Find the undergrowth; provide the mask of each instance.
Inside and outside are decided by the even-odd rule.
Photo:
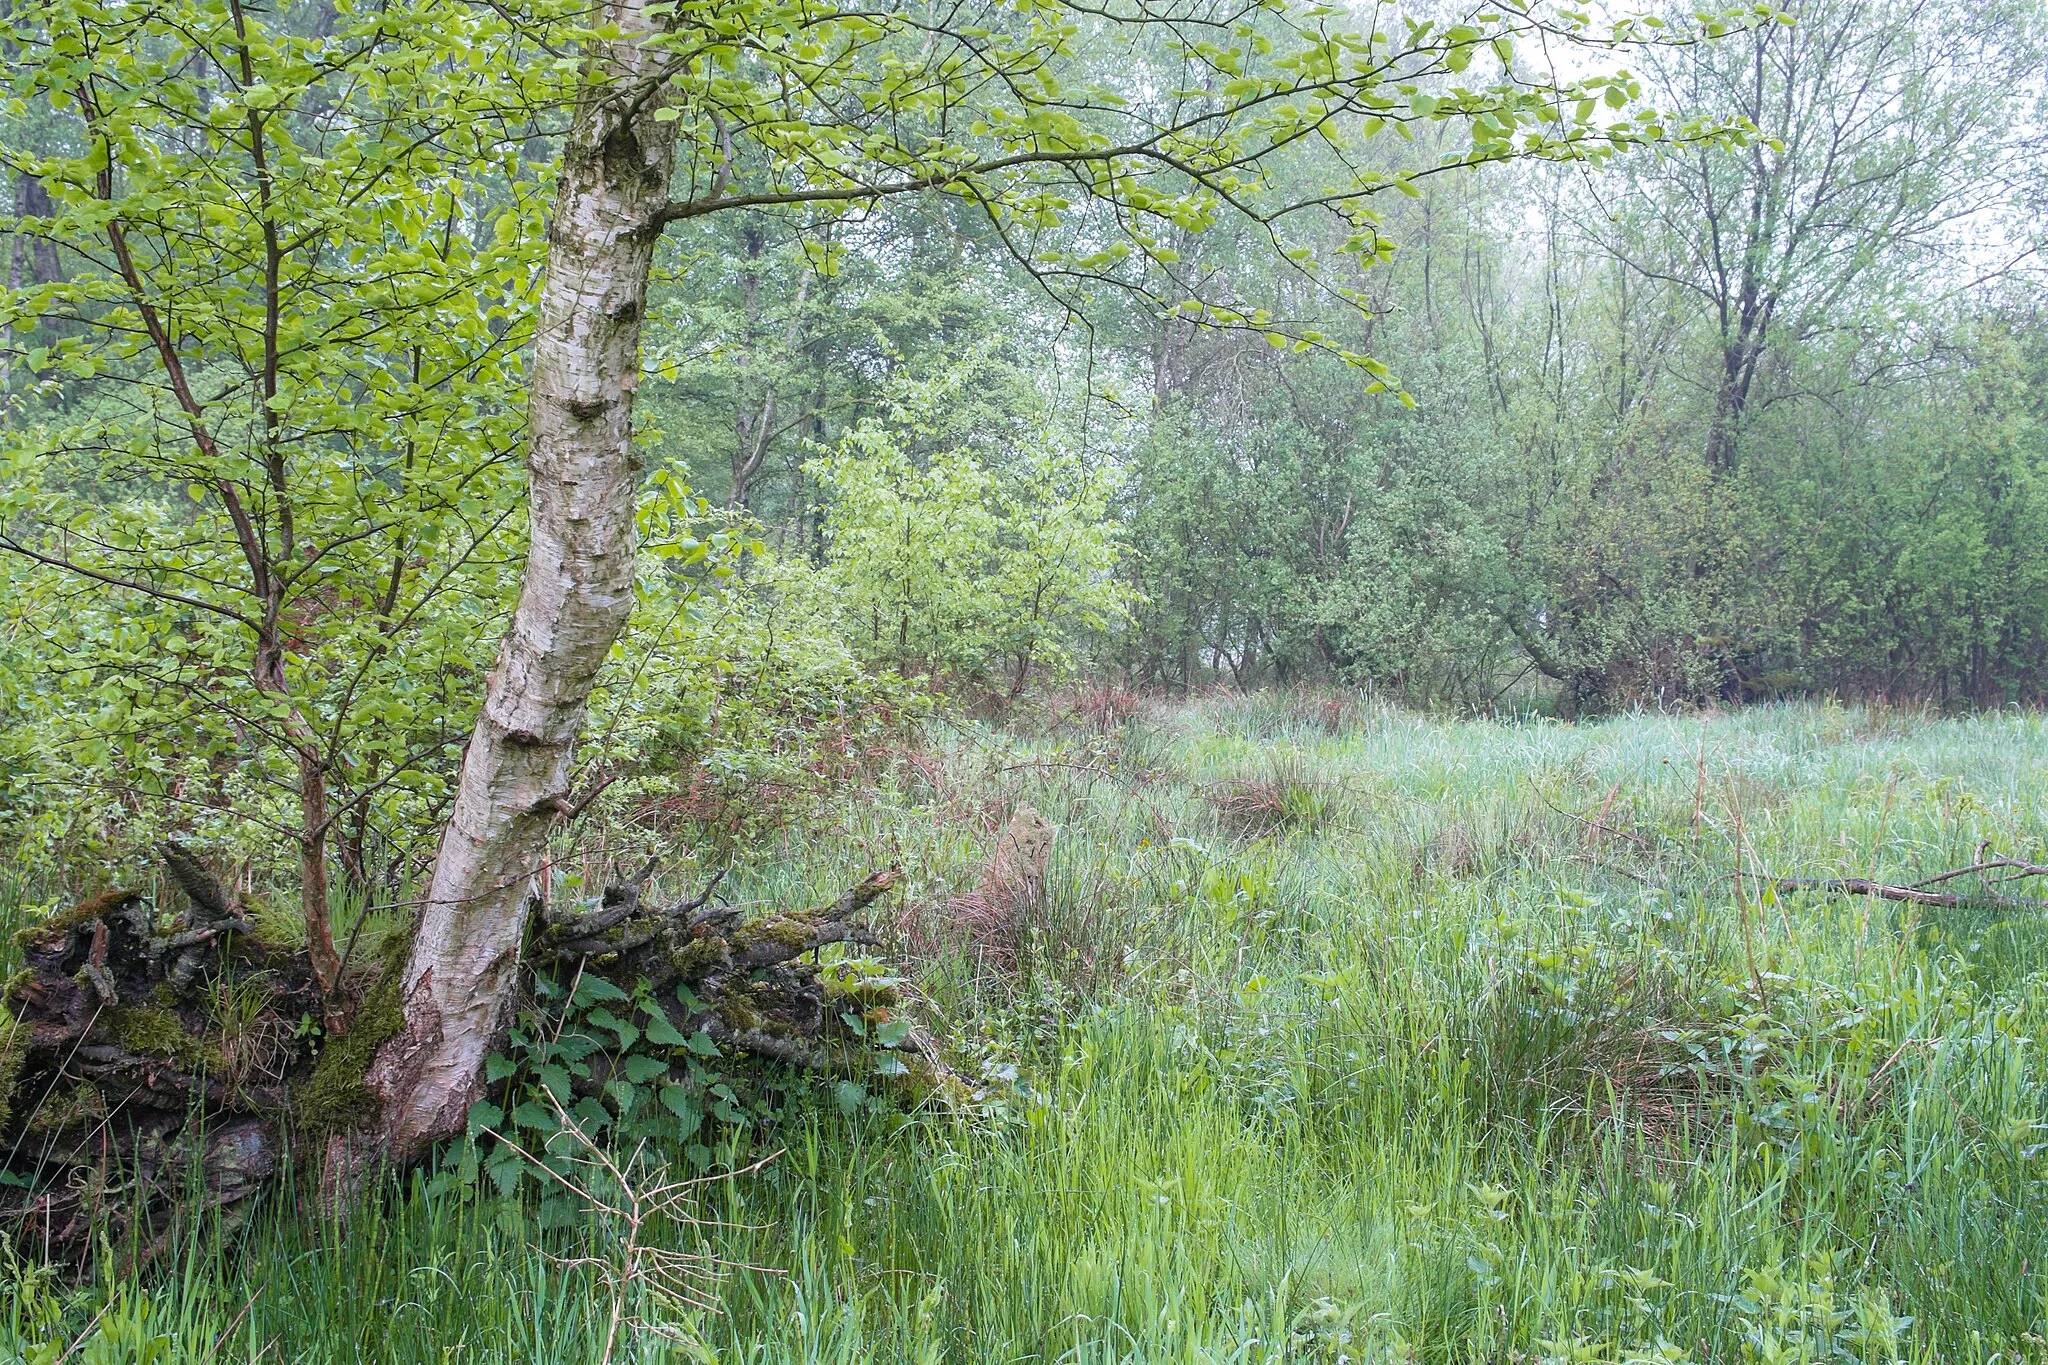
[[[634,1325],[614,1359],[789,1362],[2032,1361],[2048,1350],[2048,1097],[2033,1059],[2048,1023],[2048,915],[1765,893],[1766,874],[1909,880],[1970,862],[1977,845],[2039,859],[2048,791],[2048,729],[2029,716],[1942,721],[1779,706],[1714,718],[1639,717],[1583,727],[1432,722],[1368,706],[1277,694],[1119,707],[1029,733],[940,724],[829,818],[752,842],[731,881],[740,900],[785,907],[816,903],[876,864],[901,861],[908,887],[896,930],[934,948],[915,973],[925,1012],[978,1090],[966,1114],[902,1113],[869,1098],[806,1088],[705,1131],[690,1169],[757,1170],[705,1182],[661,1236],[721,1264],[709,1313],[608,1271],[605,1213],[541,1227],[536,1200],[412,1178],[339,1228],[283,1198],[233,1236],[199,1230],[134,1284],[66,1286],[12,1264],[0,1299],[0,1359],[130,1359],[598,1361],[613,1287],[624,1283]],[[1004,810],[1028,800],[1057,827],[1043,901],[1027,914],[1017,960],[999,967],[947,943],[944,907],[974,884]],[[156,1347],[99,1346],[114,1327]]]

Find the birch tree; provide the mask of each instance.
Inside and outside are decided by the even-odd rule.
[[[504,1008],[549,831],[579,804],[569,783],[588,692],[631,606],[634,467],[631,416],[649,268],[663,227],[720,212],[775,207],[828,217],[915,195],[950,195],[980,210],[1003,248],[1048,290],[1077,309],[1104,286],[1143,293],[1154,306],[1207,326],[1258,330],[1279,346],[1335,346],[1320,332],[1262,310],[1216,305],[1175,275],[1171,238],[1235,217],[1250,220],[1274,250],[1336,297],[1356,297],[1358,271],[1392,253],[1372,202],[1423,177],[1515,158],[1598,160],[1645,138],[1698,136],[1633,105],[1639,87],[1624,73],[1559,81],[1516,54],[1592,37],[1584,19],[1512,7],[1430,22],[1377,5],[1360,12],[1263,0],[966,6],[916,3],[881,8],[735,0],[613,0],[585,41],[583,77],[562,159],[534,352],[529,410],[530,546],[519,606],[493,668],[402,985],[405,1026],[381,1051],[369,1082],[382,1104],[378,1149],[401,1162],[461,1128]],[[1373,139],[1436,120],[1457,120],[1470,137],[1440,162],[1404,170],[1376,170],[1358,152]],[[1270,194],[1269,168],[1290,149],[1317,141],[1337,150],[1342,175],[1306,193]],[[1347,228],[1333,256],[1319,258],[1290,234],[1307,214],[1335,214]],[[1126,89],[1075,78],[1080,53],[1088,69],[1153,75]],[[1369,355],[1345,354],[1383,387],[1386,368]],[[1164,69],[1134,59],[1140,49],[1169,54]],[[1625,43],[1636,34],[1627,22],[1598,40]]]

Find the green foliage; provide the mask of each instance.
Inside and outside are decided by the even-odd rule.
[[[1264,393],[1242,408],[1220,395],[1192,392],[1161,408],[1129,465],[1122,508],[1132,549],[1127,571],[1143,599],[1136,630],[1119,644],[1124,667],[1144,680],[1183,686],[1217,675],[1241,684],[1335,676],[1351,683],[1392,682],[1425,694],[1460,691],[1466,677],[1490,677],[1489,626],[1470,593],[1488,569],[1486,537],[1461,481],[1474,473],[1476,436],[1454,389],[1419,383],[1420,411],[1384,410],[1336,365],[1258,354],[1245,360]]]
[[[186,5],[146,10],[81,0],[9,13],[5,145],[20,204],[0,325],[8,327],[0,535],[10,621],[0,655],[9,837],[37,850],[47,871],[111,862],[173,828],[278,880],[277,839],[299,844],[310,919],[330,855],[359,887],[403,875],[441,811],[519,550],[520,387],[554,132],[581,66],[564,54],[600,33],[575,9]],[[765,4],[655,5],[656,46],[673,50],[658,115],[681,125],[675,199],[654,227],[694,223],[675,301],[682,325],[650,346],[650,370],[670,386],[709,372],[735,413],[731,490],[780,437],[795,540],[819,533],[787,417],[823,440],[826,378],[876,366],[832,351],[902,352],[988,332],[993,259],[1021,268],[1070,311],[1105,281],[1190,324],[1340,356],[1380,393],[1389,373],[1351,338],[1179,271],[1187,241],[1226,220],[1268,224],[1299,208],[1327,216],[1322,236],[1270,244],[1354,305],[1350,273],[1391,258],[1376,201],[1413,193],[1420,176],[1517,157],[1589,163],[1667,135],[1719,144],[1730,131],[1638,108],[1639,83],[1623,71],[1560,81],[1516,56],[1517,44],[1636,42],[1654,26],[1527,10],[1352,29],[1322,10],[1264,0],[1192,31],[1179,13],[804,14]],[[894,662],[1000,676],[1011,690],[1073,668],[1082,639],[1119,619],[1102,475],[1083,442],[1031,435],[1015,468],[973,470],[943,451],[941,488],[859,479],[837,455],[818,465],[848,504],[837,565],[854,614],[894,608]],[[960,561],[963,537],[996,530],[984,601],[888,602],[883,566],[918,569],[923,546],[861,543],[861,518],[931,502],[939,567]],[[893,246],[858,220],[895,201],[928,204],[918,260],[944,264],[944,300],[913,301],[927,275],[876,266]],[[687,253],[717,256],[721,220],[735,224],[737,259],[693,299]],[[1448,137],[1427,164],[1362,157],[1421,128]],[[843,329],[818,323],[850,271],[864,307]],[[1283,178],[1265,167],[1310,142],[1327,150]],[[881,428],[856,422],[833,447],[843,454]],[[979,638],[940,647],[955,618]],[[705,445],[670,451],[688,471]]]
[[[2040,695],[2048,606],[2029,546],[2043,510],[2039,317],[1994,300],[1949,303],[1905,325],[1862,314],[1852,342],[1813,341],[1765,372],[1774,396],[1742,421],[1742,460],[1719,472],[1704,458],[1714,410],[1683,377],[1713,359],[1701,318],[1679,297],[1642,298],[1643,280],[1616,276],[1605,246],[1553,234],[1538,280],[1519,272],[1516,245],[1485,226],[1486,200],[1432,193],[1433,250],[1389,267],[1389,292],[1411,316],[1380,331],[1379,352],[1401,363],[1420,410],[1376,411],[1336,369],[1302,357],[1195,341],[1161,373],[1170,393],[1130,460],[1122,499],[1127,573],[1146,601],[1115,655],[1134,678],[1182,687],[1216,677],[1245,685],[1333,678],[1387,685],[1414,702],[1485,709],[1512,688],[1567,717],[1627,706],[1753,701],[1809,690],[1995,706]],[[1451,256],[1478,272],[1466,305],[1446,301],[1433,277]],[[1539,199],[1526,207],[1556,217],[1569,206]]]
[[[41,1344],[57,1339],[65,1308],[55,1267],[41,1266],[20,1258],[11,1245],[0,1249],[0,1285],[6,1292],[0,1295],[5,1320],[0,1322],[0,1346],[18,1354],[32,1343]]]
[[[585,965],[566,980],[537,977],[531,1004],[514,1019],[504,1053],[491,1057],[485,1070],[491,1096],[471,1107],[466,1138],[450,1148],[430,1189],[476,1197],[488,1185],[503,1198],[534,1190],[541,1227],[574,1226],[590,1216],[593,1165],[613,1181],[643,1176],[671,1158],[700,1173],[727,1161],[749,1132],[773,1121],[788,1107],[788,1094],[814,1079],[850,1111],[870,1102],[869,1086],[885,1091],[914,1070],[900,1053],[912,1026],[901,1010],[900,982],[870,962],[856,958],[833,964],[826,982],[827,1035],[801,1041],[839,1050],[847,1065],[838,1077],[809,1078],[727,1055],[700,1023],[707,1011],[685,983],[674,988],[671,999],[658,998],[643,979],[628,991]],[[595,1157],[614,1152],[617,1170],[604,1170]]]
[[[0,1300],[10,1305],[6,1317],[0,1320],[0,1360],[9,1365],[62,1365],[73,1360],[98,1365],[178,1365],[211,1357],[225,1325],[188,1300],[167,1308],[164,1299],[125,1283],[108,1287],[103,1300],[81,1328],[67,1328],[68,1311],[89,1296],[64,1292],[53,1269],[31,1266],[16,1258],[11,1249],[0,1248]]]
[[[1522,8],[1354,27],[1329,9],[1268,1],[1191,17],[1142,5],[1111,14],[1059,6],[977,14],[835,10],[813,13],[757,4],[658,5],[666,30],[655,42],[677,54],[659,117],[679,124],[681,189],[667,216],[677,221],[753,207],[804,206],[828,218],[910,196],[953,200],[981,216],[1006,253],[1072,304],[1103,279],[1138,293],[1155,307],[1285,346],[1325,347],[1358,364],[1383,388],[1387,367],[1322,332],[1178,274],[1179,242],[1238,216],[1269,227],[1292,209],[1328,210],[1333,230],[1314,245],[1290,233],[1268,243],[1304,273],[1329,268],[1332,293],[1352,297],[1347,275],[1390,254],[1374,201],[1413,190],[1418,168],[1380,166],[1366,148],[1440,123],[1454,130],[1432,172],[1521,157],[1588,163],[1663,137],[1716,140],[1723,128],[1684,123],[1634,105],[1641,87],[1624,71],[1568,80],[1515,58],[1516,43],[1631,43],[1666,27],[1627,17],[1602,26],[1578,11]],[[1299,196],[1283,193],[1266,172],[1280,151],[1310,141],[1334,148],[1329,177]],[[1771,21],[1775,11],[1762,5],[1691,21],[1703,35]],[[837,269],[841,244],[806,244],[821,271]]]
[[[959,1057],[985,1066],[984,1102],[970,1122],[910,1119],[818,1092],[699,1141],[734,1168],[779,1152],[760,1172],[700,1186],[702,1226],[663,1228],[659,1244],[726,1260],[718,1318],[641,1305],[653,1324],[696,1333],[716,1352],[771,1361],[1114,1356],[1125,1361],[1413,1359],[1952,1361],[2028,1355],[2045,1322],[2033,1272],[2048,1245],[2038,1039],[2047,1023],[2048,931],[2038,910],[1965,910],[1803,895],[1737,900],[1734,867],[1809,876],[1850,869],[1904,883],[1969,860],[1981,839],[2040,858],[2013,835],[2042,801],[2048,732],[2027,715],[1948,720],[1838,707],[1760,707],[1714,719],[1649,716],[1579,726],[1429,721],[1367,704],[1333,730],[1309,698],[1274,694],[1154,708],[1107,749],[975,727],[926,751],[947,784],[875,796],[834,813],[839,824],[734,870],[738,898],[800,904],[887,842],[932,915],[987,853],[964,810],[1026,798],[1060,826],[1043,909],[1013,978],[979,978],[943,938],[916,977]],[[157,1323],[210,1321],[210,1344],[263,1285],[222,1349],[233,1357],[439,1359],[453,1345],[475,1358],[597,1361],[604,1335],[602,1279],[582,1258],[607,1234],[588,1217],[537,1227],[546,1179],[529,1164],[512,1199],[487,1178],[488,1140],[467,1198],[424,1176],[366,1207],[346,1229],[285,1205],[220,1246],[201,1239],[143,1277]],[[1279,840],[1213,841],[1207,792],[1268,775],[1277,757],[1342,793],[1347,815]],[[535,1003],[528,1041],[584,1037],[570,1099],[616,1055],[674,1066],[674,1040],[647,1041],[650,1012],[601,991]],[[648,1120],[648,1156],[683,1166],[686,1145],[650,1071],[630,1115]],[[68,1344],[103,1299],[97,1290],[47,1300]],[[540,1104],[541,1073],[509,1055],[525,1100]]]
[[[592,735],[584,749],[586,762],[609,777],[601,809],[607,814],[629,812],[642,828],[727,850],[762,839],[814,810],[862,773],[869,751],[893,741],[926,707],[926,698],[894,675],[871,668],[846,637],[840,601],[817,573],[793,557],[771,554],[745,512],[717,512],[664,470],[654,477],[640,509],[642,548],[633,621],[592,695]]]
[[[631,994],[588,971],[565,986],[544,978],[536,983],[536,1000],[513,1023],[506,1054],[491,1057],[486,1074],[498,1099],[481,1100],[470,1111],[468,1137],[448,1152],[436,1189],[476,1191],[481,1178],[503,1196],[529,1185],[538,1193],[543,1226],[572,1225],[590,1212],[578,1193],[593,1150],[674,1152],[700,1171],[713,1165],[715,1154],[699,1137],[708,1121],[743,1127],[751,1120],[740,1096],[717,1063],[721,1051],[702,1030],[683,1036],[643,984]]]
[[[2041,330],[2032,279],[1961,264],[1996,239],[2020,259],[2032,251],[2009,168],[2036,162],[2019,129],[2045,33],[2031,8],[1936,5],[1807,7],[1793,26],[1755,29],[1727,42],[1645,52],[1639,72],[1650,100],[1748,117],[1770,138],[1742,156],[1670,147],[1625,159],[1600,178],[1539,172],[1515,184],[1433,179],[1384,211],[1379,232],[1404,244],[1367,281],[1372,318],[1348,318],[1294,295],[1347,349],[1372,351],[1400,375],[1418,410],[1402,412],[1321,356],[1126,314],[1113,332],[1124,384],[1150,387],[1154,408],[1123,491],[1130,574],[1149,604],[1116,655],[1134,678],[1180,687],[1220,678],[1244,685],[1336,678],[1390,687],[1413,702],[1482,710],[1501,702],[1573,716],[1635,705],[1693,705],[1827,690],[1985,705],[2038,697],[2043,607],[2027,553],[2043,454],[2032,374]],[[1222,230],[1182,244],[1188,269],[1244,297],[1291,297],[1284,269]],[[1273,165],[1275,188],[1313,184],[1327,169],[1307,150]],[[1403,154],[1422,167],[1445,149],[1421,135]],[[1880,109],[1858,92],[1896,91]]]
[[[56,862],[109,856],[177,827],[245,857],[300,820],[301,756],[320,766],[343,818],[332,832],[355,861],[382,835],[408,842],[432,821],[479,686],[487,638],[510,600],[506,561],[518,551],[521,352],[540,239],[546,166],[524,137],[564,73],[522,56],[522,28],[490,9],[429,4],[378,10],[193,6],[169,10],[68,2],[14,10],[3,23],[9,51],[8,166],[46,191],[52,212],[11,226],[57,252],[59,277],[10,281],[0,312],[12,335],[6,438],[0,445],[0,526],[10,628],[0,662],[9,840]]]
[[[1088,640],[1123,620],[1130,594],[1114,574],[1121,546],[1109,509],[1112,480],[1101,462],[1073,452],[1029,409],[1008,416],[1016,445],[980,454],[965,441],[1002,441],[1006,431],[965,427],[953,409],[961,390],[985,381],[989,367],[971,361],[895,390],[888,419],[865,421],[809,467],[831,500],[823,572],[861,654],[907,673],[915,671],[1002,682],[1014,697],[1037,675],[1055,680],[1071,675]]]

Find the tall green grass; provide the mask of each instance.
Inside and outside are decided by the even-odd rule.
[[[971,887],[1002,810],[1028,799],[1060,826],[1045,904],[1029,912],[1022,963],[1001,971],[944,948],[917,975],[962,1067],[985,1080],[981,1113],[907,1116],[804,1098],[767,1130],[733,1139],[733,1165],[780,1152],[762,1171],[704,1186],[698,1225],[663,1235],[722,1258],[718,1314],[694,1313],[629,1284],[635,1333],[617,1359],[756,1361],[2013,1361],[2042,1359],[2048,1324],[2048,1099],[2034,1054],[2048,1024],[2048,919],[2037,913],[1765,894],[1761,874],[1912,878],[1969,862],[1978,845],[2041,859],[2048,788],[2048,729],[2030,716],[1952,720],[1828,707],[1761,708],[1716,718],[1634,717],[1592,726],[1456,724],[1277,693],[1157,708],[1121,729],[935,732],[933,761],[891,772],[823,829],[797,831],[738,870],[738,895],[774,904],[812,901],[879,860],[903,862],[914,912],[939,918],[947,895]],[[200,1230],[115,1306],[76,1359],[129,1359],[105,1332],[161,1336],[163,1360],[582,1362],[599,1359],[618,1229],[601,1217],[543,1233],[520,1202],[430,1194],[416,1177],[337,1227],[280,1198],[243,1228]],[[17,1271],[14,1316],[1,1307],[0,1358],[79,1336],[108,1286],[26,1288]],[[1240,819],[1253,787],[1282,818]]]

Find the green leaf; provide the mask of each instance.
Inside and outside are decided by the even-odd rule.
[[[620,1019],[607,1009],[600,1007],[590,1011],[586,1018],[595,1025],[612,1030],[617,1037],[620,1048],[631,1048],[641,1037],[641,1030],[632,1024]]]
[[[667,1085],[660,1088],[659,1094],[660,1102],[682,1123],[684,1132],[694,1132],[702,1123],[703,1111],[696,1101],[681,1085]]]
[[[893,1018],[881,1024],[875,1029],[874,1040],[880,1047],[892,1049],[900,1047],[908,1038],[912,1027],[909,1020],[901,1018]]]
[[[646,1039],[650,1042],[661,1046],[672,1047],[686,1047],[687,1039],[660,1010],[651,1008],[646,1013],[644,1029]]]
[[[578,1126],[586,1136],[593,1136],[609,1127],[614,1121],[614,1116],[593,1098],[586,1096],[579,1100],[571,1112]]]
[[[531,1101],[525,1101],[515,1106],[511,1115],[514,1125],[521,1130],[549,1135],[558,1129],[558,1122],[551,1110]]]
[[[510,1198],[516,1193],[526,1173],[526,1163],[524,1159],[501,1148],[498,1154],[485,1163],[484,1170],[491,1179],[502,1197]]]
[[[572,1005],[582,1008],[601,1002],[623,1001],[629,998],[625,992],[606,979],[586,970],[579,978],[571,998]]]

